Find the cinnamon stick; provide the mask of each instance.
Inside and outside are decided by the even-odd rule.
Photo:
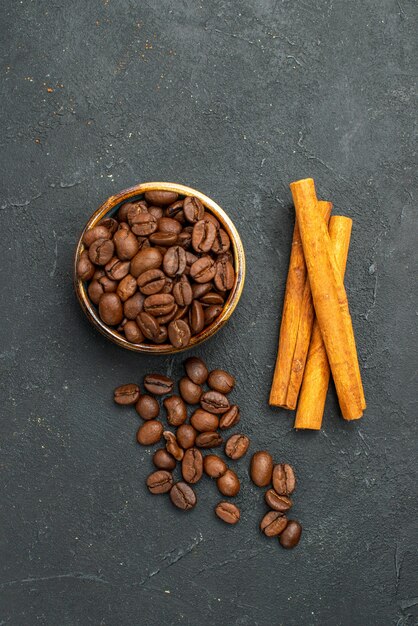
[[[343,417],[347,420],[359,419],[362,415],[365,403],[359,368],[354,336],[344,284],[336,263],[327,227],[318,209],[313,178],[308,178],[290,184],[311,288],[316,315],[327,353],[336,388]]]
[[[318,321],[315,319],[300,393],[294,426],[297,429],[303,429],[320,430],[323,416],[330,375],[330,368]],[[329,233],[336,261],[341,277],[344,277],[345,270],[349,247],[352,225],[352,220],[342,216],[332,216],[329,222]]]
[[[295,408],[309,345],[314,316],[314,312],[300,234],[297,219],[295,222],[282,317],[277,358],[274,372],[269,401],[270,405],[291,409]],[[332,208],[332,203],[324,201],[316,201],[320,212],[327,224]]]

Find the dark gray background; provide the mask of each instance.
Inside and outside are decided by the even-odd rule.
[[[155,624],[411,625],[417,622],[415,389],[416,301],[416,191],[413,130],[416,63],[416,3],[412,0],[264,0],[236,2],[85,0],[56,1],[2,0],[2,126],[2,308],[1,535],[0,625]],[[72,257],[78,235],[93,210],[109,195],[137,182],[165,179],[194,186],[218,201],[236,223],[247,251],[248,277],[241,303],[227,327],[198,352],[213,366],[228,367],[239,378],[235,398],[242,406],[242,429],[252,437],[252,450],[267,447],[277,459],[294,463],[299,479],[293,514],[304,524],[303,541],[290,553],[260,535],[257,526],[264,509],[261,492],[246,479],[248,459],[240,461],[242,521],[235,529],[218,522],[211,511],[219,496],[208,481],[198,485],[199,506],[187,515],[172,509],[167,499],[148,496],[144,484],[152,454],[134,443],[138,420],[133,410],[122,411],[110,400],[114,385],[139,380],[149,369],[181,374],[181,358],[144,358],[115,347],[89,326],[76,301],[72,286]],[[275,356],[294,216],[287,184],[302,176],[314,176],[320,196],[334,201],[336,211],[354,219],[347,283],[368,405],[365,418],[351,425],[341,420],[334,394],[330,394],[322,433],[294,433],[290,412],[269,409],[267,401]]]

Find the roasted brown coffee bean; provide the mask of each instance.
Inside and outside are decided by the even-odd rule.
[[[145,212],[136,215],[130,222],[132,231],[135,235],[140,236],[147,236],[153,233],[157,230],[157,220],[151,213]]]
[[[205,221],[209,221],[210,222],[218,229],[220,228],[220,224],[217,218],[211,213],[207,211],[205,211],[203,218]]]
[[[183,210],[183,200],[177,200],[177,201],[171,204],[165,209],[165,213],[167,217],[169,217],[174,218],[177,214],[182,212]]]
[[[180,446],[185,450],[190,448],[194,446],[197,434],[196,430],[192,426],[188,424],[183,424],[177,428],[176,435],[177,441]]]
[[[216,516],[226,523],[233,525],[239,522],[240,516],[240,511],[238,507],[234,504],[230,502],[219,502],[215,508],[215,512]]]
[[[148,212],[152,215],[158,220],[159,219],[163,216],[163,210],[161,207],[153,206],[149,206],[148,208]]]
[[[97,265],[103,266],[107,264],[113,256],[114,252],[114,245],[112,240],[108,239],[101,238],[95,240],[91,245],[88,252],[91,262]]]
[[[203,432],[198,434],[196,438],[196,446],[203,448],[211,448],[220,446],[223,442],[222,437],[216,432],[206,431],[208,432]]]
[[[146,249],[151,247],[151,244],[149,238],[145,237],[142,237],[138,236],[137,239],[139,247],[139,251]]]
[[[190,448],[185,451],[182,461],[182,475],[184,480],[189,483],[194,484],[198,482],[201,478],[203,473],[203,457],[200,451],[196,448]]]
[[[118,286],[118,282],[114,281],[107,277],[107,275],[104,275],[98,279],[98,281],[102,287],[105,293],[111,293],[116,292]]]
[[[222,311],[222,306],[218,305],[209,305],[204,311],[204,326],[208,326],[217,319]]]
[[[132,343],[139,344],[143,342],[145,338],[142,332],[134,320],[128,320],[123,326],[123,331],[127,340]]]
[[[274,489],[268,489],[265,494],[265,500],[267,505],[272,509],[276,511],[285,512],[289,510],[292,506],[292,500],[286,496],[278,495]]]
[[[183,208],[184,214],[188,222],[195,223],[203,219],[205,211],[204,205],[198,198],[194,197],[187,197],[184,199]]]
[[[184,271],[186,267],[186,255],[185,251],[182,247],[178,246],[174,246],[169,248],[164,256],[163,263],[163,267],[166,274],[171,277],[180,276]]]
[[[104,323],[110,326],[115,326],[121,323],[123,316],[123,309],[121,301],[117,294],[113,293],[104,293],[101,297],[99,303],[99,313],[100,317]]]
[[[123,308],[124,315],[127,319],[131,320],[135,320],[143,308],[144,296],[137,292],[130,298],[124,303]]]
[[[131,260],[138,252],[140,247],[138,241],[136,237],[130,230],[121,228],[113,235],[113,240],[118,258],[122,261]]]
[[[181,397],[176,395],[172,395],[163,400],[163,404],[167,412],[167,420],[170,425],[175,426],[179,426],[185,422],[187,418],[187,409],[185,403]]]
[[[230,247],[230,240],[226,232],[221,228],[219,228],[216,233],[214,242],[212,246],[212,250],[215,254],[219,254],[224,253],[228,251]]]
[[[176,302],[180,306],[186,306],[191,304],[193,298],[192,291],[190,284],[186,276],[182,275],[179,280],[174,286],[172,292]]]
[[[155,341],[160,335],[160,326],[156,319],[153,316],[146,312],[142,311],[138,315],[136,319],[136,323],[146,338]]]
[[[144,379],[144,385],[147,390],[155,395],[163,395],[171,393],[173,388],[174,384],[173,380],[166,376],[159,374],[147,374]]]
[[[177,236],[177,244],[186,250],[191,246],[192,235],[192,231],[187,231],[189,230],[185,229]]]
[[[197,500],[195,492],[193,490],[187,483],[181,481],[173,485],[170,492],[170,498],[172,503],[178,508],[182,510],[189,510],[195,506]]]
[[[130,261],[122,261],[117,257],[113,257],[105,266],[106,275],[112,280],[117,281],[121,280],[129,273],[130,265]]]
[[[157,249],[153,248],[147,248],[140,251],[132,258],[130,271],[133,276],[137,278],[146,271],[150,269],[156,269],[160,267],[162,263],[163,258],[161,254]]]
[[[136,403],[135,408],[138,414],[141,418],[145,420],[149,420],[157,418],[159,414],[159,405],[157,400],[153,397],[149,395],[145,394],[139,397]]]
[[[260,523],[260,530],[268,537],[272,537],[277,536],[283,532],[287,525],[287,519],[282,512],[276,511],[270,511],[263,517]]]
[[[156,231],[156,232],[150,235],[149,240],[151,243],[157,246],[170,247],[177,243],[177,238],[178,240],[177,234],[173,233]]]
[[[172,474],[168,471],[164,470],[160,470],[152,473],[148,476],[146,483],[149,490],[152,494],[161,494],[166,493],[170,491],[173,484],[173,479]]]
[[[230,392],[234,387],[236,382],[234,377],[230,374],[224,370],[220,369],[214,369],[209,374],[207,383],[210,388],[221,393],[226,394]]]
[[[221,294],[214,292],[208,292],[200,298],[200,302],[205,305],[222,305],[224,304],[224,300]]]
[[[194,281],[198,283],[206,283],[211,281],[215,276],[217,268],[214,260],[210,256],[206,255],[200,258],[194,263],[192,265],[190,269],[190,274]]]
[[[112,231],[104,225],[99,224],[86,231],[84,235],[82,240],[84,245],[87,247],[91,246],[93,242],[99,239],[110,239],[112,236]]]
[[[163,427],[162,423],[156,420],[150,420],[144,422],[140,427],[137,433],[137,441],[142,445],[152,445],[156,443],[160,440],[163,433]]]
[[[104,288],[103,287],[98,280],[92,280],[89,284],[88,289],[88,293],[90,300],[94,303],[92,304],[98,305],[100,298],[104,292]]]
[[[126,216],[129,224],[132,225],[134,220],[139,214],[148,212],[148,207],[146,202],[140,201],[137,201],[129,203]]]
[[[286,464],[279,464],[274,466],[272,479],[274,490],[280,495],[288,496],[292,494],[295,488],[296,484],[296,480],[295,475],[293,469],[290,465]]]
[[[175,320],[182,319],[186,318],[185,321],[187,321],[186,315],[187,317],[188,308],[190,307],[186,306],[182,307],[176,305],[177,309],[177,311],[173,319]]]
[[[104,227],[113,235],[118,229],[119,224],[117,220],[111,217],[106,217],[108,218],[104,218],[99,222],[98,226]]]
[[[173,288],[174,284],[174,280],[171,278],[166,276],[166,280],[165,285],[162,290],[162,293],[172,293]]]
[[[199,401],[202,394],[202,390],[200,386],[194,383],[187,377],[183,377],[179,382],[179,387],[180,393],[183,399],[189,404],[197,404]]]
[[[223,260],[216,263],[216,273],[214,279],[215,287],[221,292],[229,291],[233,288],[235,279],[235,274],[234,269],[231,263]]]
[[[240,489],[240,482],[235,472],[229,469],[221,476],[217,480],[217,485],[218,489],[224,496],[233,497],[239,493]]]
[[[157,206],[164,206],[169,205],[175,202],[178,197],[178,193],[170,191],[160,190],[155,190],[153,191],[149,191],[145,193],[145,199],[149,204]]]
[[[159,331],[158,335],[154,338],[155,343],[160,344],[166,343],[167,341],[168,336],[167,329],[166,327],[160,324]]]
[[[191,424],[197,431],[201,432],[216,431],[219,426],[219,418],[215,415],[203,410],[203,409],[198,408],[192,415],[190,420]]]
[[[224,475],[228,468],[227,464],[221,458],[216,455],[211,454],[204,457],[203,462],[204,470],[207,475],[212,478],[218,478],[223,475]]]
[[[114,400],[117,404],[122,405],[130,405],[135,404],[140,396],[140,388],[135,384],[126,384],[116,388],[114,391]]]
[[[190,357],[184,361],[184,365],[187,376],[196,384],[201,385],[205,383],[207,379],[208,375],[208,369],[205,364],[200,358],[196,357]]]
[[[192,234],[192,245],[195,251],[199,253],[208,253],[211,249],[215,239],[216,233],[216,227],[210,221],[200,220],[194,226]]]
[[[230,407],[228,399],[225,395],[219,392],[215,391],[207,391],[201,396],[200,403],[203,409],[211,413],[218,414],[222,414],[227,412]]]
[[[180,223],[176,220],[169,217],[163,217],[158,220],[158,231],[166,233],[174,234],[178,235],[182,231],[182,227]]]
[[[175,435],[170,431],[163,431],[163,435],[166,440],[166,449],[177,461],[181,461],[184,455],[183,449],[179,446]]]
[[[171,471],[175,469],[176,465],[176,461],[172,455],[168,453],[165,448],[160,448],[154,453],[153,458],[153,462],[156,467],[164,470]]]
[[[125,202],[119,209],[117,214],[117,218],[120,223],[127,222],[127,214],[131,203],[129,202]]]
[[[155,317],[169,314],[173,309],[175,305],[174,297],[170,294],[156,294],[146,297],[144,303],[144,308],[145,312],[149,313]]]
[[[240,413],[238,405],[232,405],[227,412],[222,415],[219,426],[222,430],[228,429],[236,425],[240,420]]]
[[[137,283],[140,290],[142,294],[149,296],[161,292],[165,285],[166,281],[165,274],[161,270],[157,269],[152,269],[146,271],[137,278]]]
[[[251,460],[250,469],[250,475],[252,480],[257,486],[262,487],[269,485],[271,481],[273,469],[273,460],[270,454],[266,451],[259,451],[254,454]]]
[[[176,348],[181,348],[185,347],[189,344],[191,336],[191,332],[188,324],[184,320],[180,319],[169,322],[168,328],[168,336],[171,344]]]
[[[248,449],[250,442],[249,438],[242,434],[235,434],[230,437],[227,441],[225,445],[225,454],[230,458],[234,460],[239,459],[245,455]]]
[[[179,308],[175,303],[173,307],[173,308],[168,314],[161,316],[158,317],[158,322],[161,324],[167,324],[169,323],[177,317],[177,315]]]
[[[213,284],[209,282],[210,283],[194,283],[192,286],[192,290],[193,298],[198,300],[202,298],[205,294],[209,293],[213,288]]]
[[[90,259],[88,251],[84,250],[81,254],[77,263],[77,274],[78,278],[84,281],[89,280],[92,278],[95,272],[95,268],[93,264]]]
[[[196,334],[200,333],[203,329],[205,324],[204,317],[204,312],[203,308],[201,304],[198,300],[193,300],[189,312],[189,321],[190,327],[193,333]]]
[[[300,540],[302,532],[302,527],[299,522],[293,520],[289,520],[287,525],[285,529],[281,534],[279,538],[280,543],[284,548],[291,549],[297,546]]]
[[[136,279],[131,275],[129,274],[123,278],[119,283],[116,292],[122,302],[124,302],[134,295],[137,290],[137,284]]]

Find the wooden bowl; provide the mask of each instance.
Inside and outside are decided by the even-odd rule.
[[[88,319],[103,335],[116,344],[126,349],[142,353],[167,354],[174,354],[199,345],[214,335],[228,320],[238,304],[244,285],[246,264],[243,246],[239,235],[231,220],[218,204],[202,193],[192,188],[178,184],[162,182],[149,182],[140,184],[122,191],[110,197],[97,209],[89,220],[80,237],[76,250],[74,264],[74,284],[76,293],[81,306]],[[158,345],[145,343],[133,344],[117,331],[103,323],[99,316],[96,308],[91,302],[88,295],[86,283],[78,278],[76,272],[77,263],[84,246],[82,242],[85,232],[94,226],[105,217],[110,217],[116,214],[121,205],[129,200],[133,201],[141,198],[146,191],[164,190],[176,192],[184,196],[194,196],[200,199],[207,210],[215,216],[230,237],[235,269],[235,282],[220,314],[210,325],[206,327],[198,334],[193,336],[188,346],[184,348],[176,348],[169,344],[162,344]]]

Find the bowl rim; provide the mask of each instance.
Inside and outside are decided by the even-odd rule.
[[[83,230],[77,244],[74,259],[74,286],[76,294],[82,309],[89,320],[104,336],[121,347],[136,352],[147,354],[176,354],[196,347],[213,336],[228,320],[234,311],[240,299],[244,286],[246,270],[246,265],[244,249],[240,236],[233,222],[222,208],[213,200],[201,192],[191,187],[176,183],[164,182],[144,182],[123,190],[107,198],[92,215]],[[95,307],[88,296],[86,283],[77,277],[76,269],[78,260],[85,247],[82,241],[85,233],[111,212],[116,212],[120,205],[137,196],[143,195],[146,191],[173,191],[185,196],[194,196],[200,199],[204,205],[219,221],[230,237],[234,260],[235,276],[234,284],[220,314],[211,324],[196,335],[192,336],[190,343],[186,347],[176,348],[170,344],[149,344],[145,343],[135,344],[130,342],[114,329],[108,326],[102,322]]]

